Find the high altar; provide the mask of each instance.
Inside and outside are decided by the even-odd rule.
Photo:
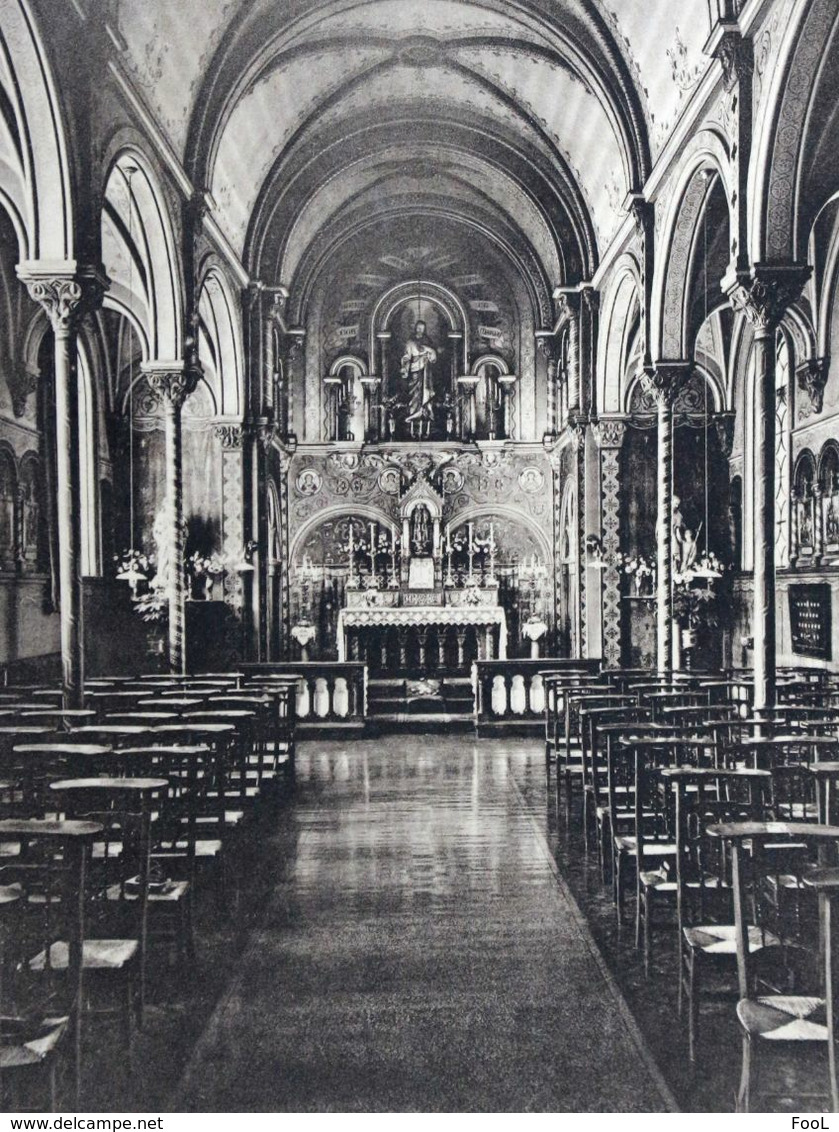
[[[371,524],[368,538],[357,541],[349,528],[350,577],[346,592],[346,604],[338,616],[338,660],[374,660],[384,670],[466,668],[466,630],[474,628],[478,659],[505,659],[507,655],[507,629],[505,613],[498,600],[498,583],[494,573],[495,545],[492,527],[486,545],[479,545],[470,526],[465,550],[469,566],[462,585],[458,586],[452,568],[454,549],[449,532],[442,532],[442,500],[426,478],[418,478],[400,500],[400,530],[391,532],[390,541]],[[357,553],[369,567],[363,579],[355,570]],[[449,655],[447,640],[453,634],[456,655]],[[384,569],[379,568],[382,547],[387,557]],[[417,644],[414,656],[408,651],[412,636]],[[476,569],[477,559],[483,559],[484,569]]]

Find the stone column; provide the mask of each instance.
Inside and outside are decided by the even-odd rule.
[[[657,516],[657,656],[659,673],[669,673],[673,665],[673,405],[680,390],[689,377],[693,367],[691,362],[679,360],[658,363],[642,376],[644,390],[653,397],[657,406]]]
[[[166,545],[164,551],[169,563],[167,586],[169,625],[169,663],[172,673],[186,673],[184,547],[183,487],[181,413],[184,402],[196,386],[196,375],[187,369],[183,362],[149,362],[142,367],[151,390],[162,406],[164,416],[166,497],[164,503],[166,511]]]
[[[721,285],[734,309],[744,314],[754,329],[755,423],[753,481],[754,503],[754,606],[752,622],[754,643],[754,705],[756,714],[767,713],[774,707],[776,681],[775,541],[775,457],[776,333],[786,310],[800,295],[812,269],[805,265],[760,265],[755,265],[752,275],[744,274],[726,278]]]
[[[604,666],[610,668],[620,667],[621,661],[621,600],[620,585],[621,573],[620,550],[620,451],[625,435],[626,425],[624,419],[612,417],[601,417],[594,426],[594,432],[600,452],[601,481],[600,488],[602,547],[605,567],[602,571],[602,650]]]
[[[42,271],[36,263],[20,265],[18,273],[33,300],[43,307],[51,323],[54,337],[54,357],[56,453],[56,496],[58,531],[60,626],[64,703],[67,708],[82,708],[84,695],[83,597],[81,575],[81,519],[78,385],[76,363],[78,325],[85,312],[99,305],[106,286],[105,277],[93,271],[70,271],[66,274]]]

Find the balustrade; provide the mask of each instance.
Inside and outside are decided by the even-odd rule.
[[[283,678],[296,679],[296,718],[298,730],[304,733],[321,728],[339,727],[343,729],[364,726],[367,713],[367,669],[364,663],[301,662],[297,663],[270,663],[249,663],[241,666],[242,678],[245,684],[257,684]]]
[[[472,664],[472,676],[475,699],[475,724],[478,735],[490,733],[494,726],[509,728],[517,725],[528,731],[538,731],[544,726],[547,695],[554,694],[549,677],[555,673],[565,672],[582,674],[587,664],[578,660],[544,658],[496,661],[484,659]],[[591,666],[596,670],[597,662],[591,662]]]

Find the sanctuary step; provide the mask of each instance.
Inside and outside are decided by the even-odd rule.
[[[368,728],[374,731],[395,730],[430,731],[470,730],[473,726],[473,692],[470,678],[371,678],[368,685]]]

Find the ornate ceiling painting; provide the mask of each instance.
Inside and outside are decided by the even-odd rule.
[[[503,245],[519,242],[533,259],[515,269],[532,271],[548,289],[590,278],[623,220],[626,195],[642,186],[658,149],[709,60],[702,54],[703,20],[680,21],[672,0],[531,0],[525,2],[426,0],[421,4],[401,0],[276,3],[272,0],[206,0],[200,36],[194,34],[188,7],[171,0],[123,3],[118,6],[127,66],[194,183],[205,187],[217,224],[249,272],[267,284],[295,289],[313,271],[312,248],[329,229],[335,250],[355,238],[360,217],[415,209],[418,215],[436,214],[474,229],[474,218]]]

